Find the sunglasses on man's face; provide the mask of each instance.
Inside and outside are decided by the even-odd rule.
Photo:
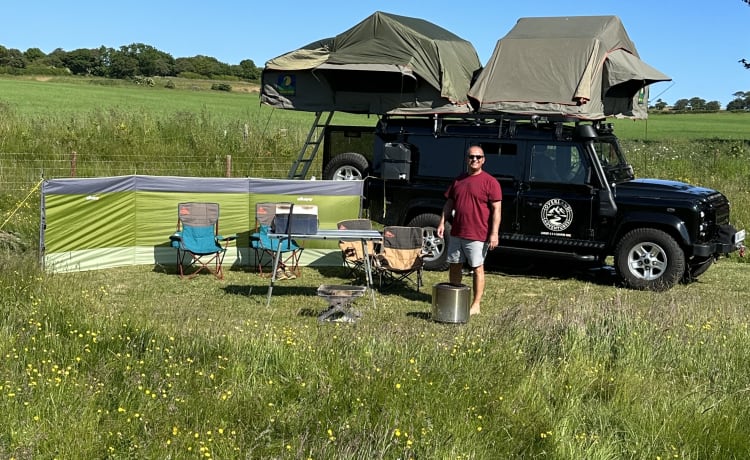
[[[479,160],[485,157],[482,155],[468,155],[468,159],[471,160]]]

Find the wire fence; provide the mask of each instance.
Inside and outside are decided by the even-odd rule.
[[[11,195],[18,196],[40,180],[74,177],[103,177],[139,174],[144,175],[195,177],[241,177],[286,178],[303,144],[308,128],[300,123],[293,123],[286,119],[255,116],[244,118],[221,118],[208,112],[180,112],[159,117],[148,113],[112,110],[65,117],[35,118],[31,120],[11,114],[0,118],[0,206]],[[321,158],[316,158],[310,169],[309,175],[319,175]]]
[[[0,194],[16,196],[30,189],[42,179],[102,177],[110,176],[137,175],[200,177],[252,177],[286,179],[295,158],[293,154],[283,152],[254,155],[242,154],[217,154],[203,155],[190,153],[178,154],[153,158],[145,158],[139,155],[109,155],[104,159],[96,155],[87,155],[72,151],[66,154],[45,155],[43,159],[31,153],[14,153],[0,152],[0,177],[4,178],[0,186]],[[321,154],[317,154],[308,173],[308,178],[313,176],[320,177],[322,168]]]

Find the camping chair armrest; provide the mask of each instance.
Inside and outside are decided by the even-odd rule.
[[[215,238],[217,245],[221,245],[222,241],[224,244],[224,248],[227,248],[230,242],[236,240],[238,235],[234,234],[233,235],[229,235],[225,236],[221,235],[217,235]]]
[[[383,269],[387,268],[388,264],[387,259],[381,254],[375,254],[370,256],[371,257],[371,261],[370,261],[373,268],[379,269]]]
[[[171,247],[179,248],[181,246],[182,242],[182,233],[178,231],[169,236],[170,244]]]

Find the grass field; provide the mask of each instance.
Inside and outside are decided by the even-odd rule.
[[[737,257],[721,260],[696,282],[660,293],[626,290],[613,283],[608,274],[522,264],[497,268],[488,275],[482,314],[463,325],[431,322],[431,285],[445,280],[446,273],[427,272],[421,292],[408,285],[377,294],[377,308],[358,298],[362,319],[354,324],[320,324],[316,318],[327,306],[314,292],[319,285],[350,282],[339,268],[304,269],[300,278],[278,282],[270,308],[265,305],[268,280],[242,267],[231,268],[222,282],[206,275],[186,282],[174,274],[174,267],[144,266],[69,274],[50,274],[39,270],[35,250],[39,229],[39,197],[32,192],[40,170],[66,172],[72,149],[80,154],[79,175],[129,174],[135,166],[144,174],[223,175],[221,158],[231,154],[241,174],[281,177],[309,129],[310,114],[276,111],[258,105],[257,94],[245,91],[226,93],[182,81],[173,89],[94,84],[84,80],[41,81],[0,78],[0,230],[15,232],[22,244],[0,244],[0,409],[5,421],[0,428],[0,459],[232,458],[287,459],[486,459],[509,458],[599,459],[742,459],[750,457],[750,366],[746,352],[750,337],[750,271]],[[730,196],[737,226],[750,225],[749,167],[745,114],[651,116],[647,136],[637,133],[643,122],[615,120],[638,174],[680,179],[717,188]],[[350,115],[342,123],[369,122]],[[689,132],[695,137],[669,136],[669,132]],[[716,126],[735,127],[715,136]]]
[[[0,107],[20,115],[38,118],[81,117],[95,110],[112,109],[147,113],[154,117],[168,116],[184,111],[199,113],[207,110],[220,119],[229,120],[239,119],[272,118],[276,121],[301,124],[305,132],[312,120],[311,113],[275,110],[259,104],[257,85],[229,82],[234,85],[232,93],[210,90],[211,81],[202,81],[171,79],[177,84],[175,89],[164,88],[164,81],[158,80],[156,87],[140,87],[123,83],[113,84],[110,80],[73,78],[35,79],[29,77],[21,79],[0,78]],[[653,113],[648,120],[611,120],[614,124],[619,137],[625,140],[666,140],[711,139],[750,140],[750,133],[747,128],[750,123],[750,113],[720,113],[666,115]],[[333,121],[340,124],[374,125],[374,117],[337,113]]]
[[[444,274],[428,272],[421,293],[408,286],[378,295],[375,309],[365,297],[354,304],[364,315],[356,324],[318,324],[316,317],[327,305],[313,293],[319,284],[348,282],[337,269],[304,269],[301,278],[278,283],[270,308],[265,305],[267,280],[247,271],[229,271],[224,282],[206,276],[186,282],[158,267],[138,267],[55,276],[35,271],[34,264],[11,258],[0,276],[0,342],[5,363],[0,372],[0,409],[8,421],[0,432],[0,457],[21,459],[54,458],[413,458],[480,459],[509,458],[614,459],[631,458],[742,459],[750,455],[749,366],[745,351],[750,337],[748,266],[725,261],[710,270],[699,282],[662,293],[628,291],[573,271],[491,272],[483,312],[463,326],[430,322],[430,285],[444,280]]]
[[[647,120],[615,120],[615,131],[620,139],[633,140],[669,141],[678,140],[713,140],[717,139],[750,141],[750,131],[747,127],[750,123],[750,113],[719,112],[715,113],[677,114],[651,114]]]

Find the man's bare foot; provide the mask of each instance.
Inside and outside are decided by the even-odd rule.
[[[480,308],[478,307],[474,307],[470,309],[470,316],[476,315],[480,314]]]

